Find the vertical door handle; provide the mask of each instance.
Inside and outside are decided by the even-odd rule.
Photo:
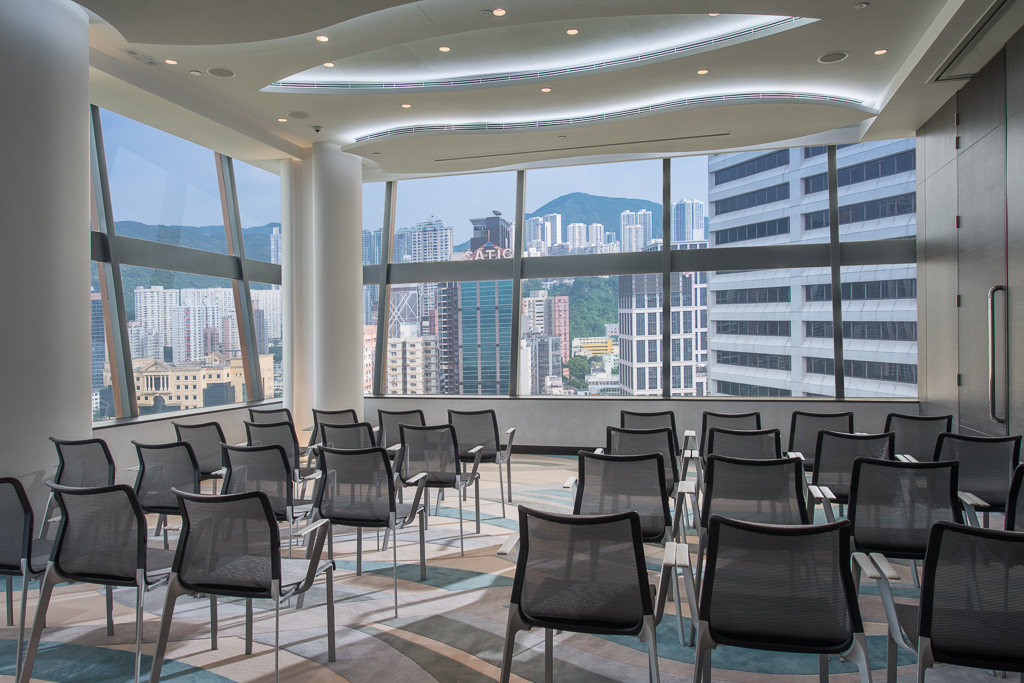
[[[988,292],[988,342],[989,364],[989,416],[995,423],[1005,423],[1007,419],[998,417],[996,413],[996,364],[995,295],[996,291],[1006,291],[1006,287],[1002,285],[994,285]]]

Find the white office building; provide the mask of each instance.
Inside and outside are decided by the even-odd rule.
[[[705,219],[705,204],[697,199],[683,199],[672,203],[671,220],[671,241],[688,241],[708,238],[704,233]]]

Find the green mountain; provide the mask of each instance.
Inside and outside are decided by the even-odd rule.
[[[647,210],[652,213],[653,237],[660,238],[662,234],[662,204],[638,199],[604,197],[575,192],[554,199],[525,216],[529,218],[555,213],[562,214],[563,239],[565,234],[566,226],[572,223],[602,223],[605,227],[605,232],[613,232],[617,239],[621,239],[621,213],[627,210],[632,211]]]

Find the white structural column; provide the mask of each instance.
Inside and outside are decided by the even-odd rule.
[[[299,430],[312,426],[312,415],[314,383],[313,362],[314,310],[313,261],[312,190],[310,179],[312,163],[308,157],[300,160],[285,160],[281,161],[282,196],[282,294],[284,405],[290,409]]]
[[[313,244],[315,301],[314,306],[314,400],[316,408],[333,410],[351,407],[363,416],[362,309],[362,236],[361,228],[362,168],[360,157],[342,152],[336,143],[314,143],[312,160]]]
[[[0,107],[0,138],[5,170],[0,175],[0,209],[5,247],[0,253],[0,289],[3,293],[4,334],[0,335],[0,353],[5,369],[5,390],[0,397],[0,472],[21,478],[39,515],[48,492],[43,480],[52,476],[57,454],[47,437],[86,438],[91,436],[89,176],[88,19],[83,9],[65,0],[0,0],[0,89],[5,104]]]

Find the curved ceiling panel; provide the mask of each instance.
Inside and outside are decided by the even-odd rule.
[[[433,91],[497,86],[533,80],[550,80],[605,72],[685,57],[745,42],[813,23],[817,19],[750,15],[712,16],[684,14],[593,18],[569,22],[562,20],[483,29],[391,46],[344,58],[296,74],[265,87],[263,92],[296,93],[392,92],[398,90]],[[566,26],[579,33],[568,37]]]
[[[377,11],[409,3],[411,0],[180,0],[168,3],[114,0],[78,0],[79,3],[113,26],[131,43],[171,45],[218,45],[261,41],[282,38],[310,32]]]

